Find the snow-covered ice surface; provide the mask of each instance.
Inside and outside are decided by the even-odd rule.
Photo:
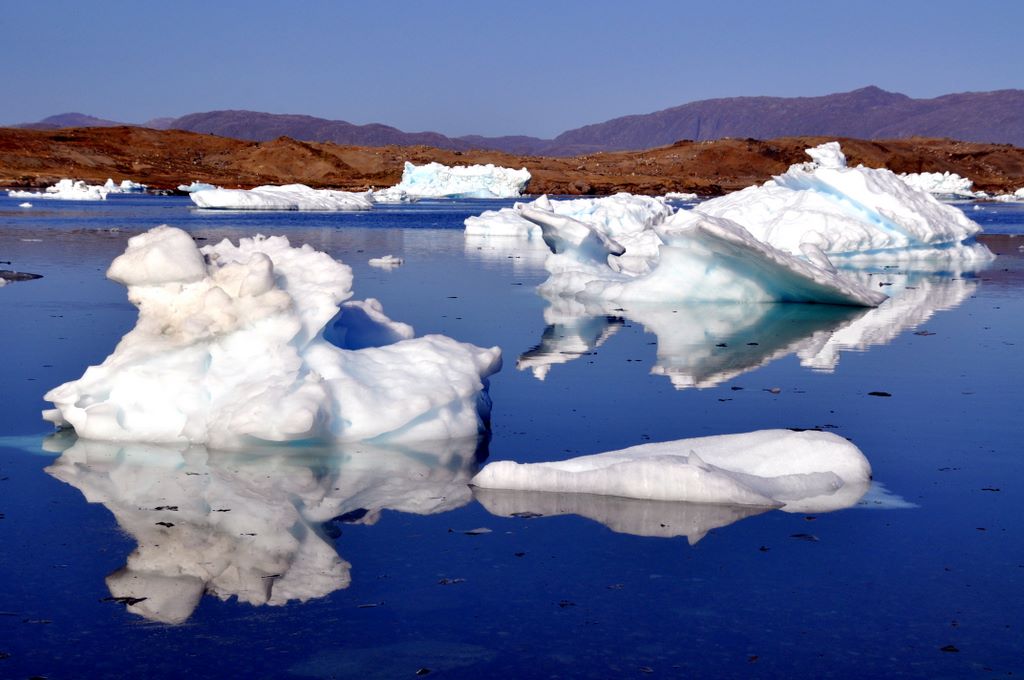
[[[10,198],[28,198],[58,200],[81,200],[85,201],[106,200],[109,190],[104,186],[90,185],[81,180],[61,179],[56,185],[46,188],[41,192],[12,190],[7,192]]]
[[[973,181],[957,174],[946,171],[944,172],[900,173],[899,178],[911,186],[940,197],[955,198],[987,198],[988,194],[984,192],[977,192],[973,190]]]
[[[194,190],[189,195],[191,199],[198,207],[206,209],[241,210],[302,211],[356,211],[372,209],[374,202],[368,193],[358,193],[326,189],[316,189],[300,184],[278,186],[272,185],[259,186],[249,190],[219,188]]]
[[[960,263],[989,261],[993,255],[973,239],[981,228],[954,206],[943,204],[928,192],[911,185],[887,169],[849,168],[837,142],[831,142],[809,150],[814,162],[795,165],[769,182],[701,203],[692,212],[731,220],[741,225],[757,239],[792,255],[800,255],[808,245],[819,249],[837,264],[868,261],[907,262],[922,260],[938,260]]]
[[[482,488],[561,493],[577,493],[649,500],[776,508],[789,512],[823,512],[853,506],[870,486],[871,466],[859,449],[841,436],[819,431],[763,430],[740,434],[720,435],[649,444],[560,461],[522,464],[511,461],[490,462],[470,482]]]
[[[189,193],[200,191],[219,189],[216,185],[197,181],[193,181],[189,184],[182,184],[178,185],[177,189],[182,192]]]
[[[421,515],[451,511],[472,500],[467,482],[477,470],[476,438],[394,447],[361,443],[345,447],[257,448],[237,453],[218,452],[196,445],[115,444],[59,435],[44,443],[49,450],[62,453],[46,470],[50,475],[78,489],[90,503],[100,503],[114,515],[121,530],[138,544],[122,567],[105,578],[111,596],[125,603],[129,612],[160,623],[180,624],[190,617],[204,594],[257,606],[277,606],[319,598],[351,585],[351,565],[339,556],[327,527],[339,534],[344,524],[375,525],[384,509]]]
[[[434,162],[419,166],[406,161],[400,183],[388,189],[374,192],[374,197],[381,195],[381,200],[391,202],[407,200],[409,198],[512,198],[520,196],[525,189],[531,177],[526,167],[518,170],[493,165],[449,166]]]
[[[862,351],[889,343],[902,333],[920,328],[937,312],[956,308],[978,290],[977,278],[938,278],[922,273],[908,273],[884,271],[855,273],[866,286],[884,286],[891,297],[876,308],[860,309],[851,307],[768,304],[651,304],[622,307],[619,303],[583,302],[558,296],[550,298],[544,313],[545,329],[538,344],[518,357],[516,368],[530,371],[538,379],[543,381],[554,367],[591,355],[628,322],[640,323],[657,341],[656,359],[650,373],[667,377],[676,389],[714,387],[790,354],[797,356],[802,366],[818,371],[834,372],[844,351]]]
[[[127,286],[130,301],[140,309],[137,323],[101,365],[89,367],[81,378],[50,390],[44,397],[56,406],[45,417],[59,425],[73,427],[79,436],[98,440],[206,444],[216,448],[240,448],[254,441],[320,440],[397,442],[474,436],[484,429],[488,414],[487,377],[501,367],[499,348],[482,349],[436,334],[410,340],[411,333],[385,317],[379,305],[368,301],[356,310],[338,305],[351,296],[351,268],[308,246],[292,247],[285,237],[241,238],[237,246],[226,240],[199,250],[188,233],[165,225],[129,239],[127,250],[112,262],[107,276]],[[336,346],[323,337],[338,327],[360,327],[358,336],[394,339],[385,345]]]

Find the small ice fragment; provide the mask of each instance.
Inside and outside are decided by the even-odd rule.
[[[389,254],[382,257],[368,259],[368,265],[384,269],[392,269],[396,268],[404,263],[404,259]]]

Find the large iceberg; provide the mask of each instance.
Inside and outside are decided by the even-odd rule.
[[[691,212],[701,215],[727,219],[741,225],[757,239],[797,257],[808,247],[817,248],[839,265],[851,262],[940,260],[954,262],[983,262],[993,258],[988,249],[973,240],[982,229],[956,207],[942,203],[929,193],[911,185],[889,170],[847,166],[838,142],[831,142],[807,151],[814,161],[792,166],[788,171],[765,183],[701,203]]]
[[[374,204],[372,197],[367,193],[358,193],[326,189],[314,189],[302,184],[293,184],[280,186],[271,185],[259,186],[249,190],[220,188],[193,190],[189,195],[194,204],[205,209],[242,210],[301,211],[350,211],[371,210]]]
[[[87,201],[106,200],[109,191],[106,186],[90,185],[81,180],[61,179],[56,185],[46,188],[41,192],[14,190],[8,191],[8,196],[14,198],[27,198],[61,200],[82,200]]]
[[[351,268],[308,246],[292,247],[284,236],[244,238],[236,245],[228,241],[198,249],[187,232],[164,225],[130,239],[126,251],[111,263],[107,276],[127,286],[129,300],[140,309],[138,321],[101,365],[89,367],[81,378],[50,390],[44,397],[57,407],[43,415],[59,426],[72,426],[81,437],[103,440],[206,444],[216,448],[239,448],[253,441],[325,440],[395,442],[473,436],[486,427],[489,408],[486,378],[500,368],[500,349],[483,349],[436,334],[412,339],[410,327],[388,320],[377,303],[354,302],[338,305],[351,296]]]
[[[449,166],[434,162],[419,166],[406,161],[400,183],[390,188],[374,194],[382,202],[393,202],[404,193],[407,197],[420,198],[512,198],[520,196],[525,189],[531,177],[526,167],[518,170],[493,165]]]
[[[413,514],[431,514],[453,510],[471,501],[468,479],[477,471],[480,452],[476,438],[390,447],[363,443],[323,447],[264,446],[239,452],[212,451],[202,446],[96,442],[59,434],[45,442],[47,450],[62,452],[46,472],[80,490],[89,502],[103,504],[114,516],[121,530],[137,543],[124,565],[105,579],[112,596],[125,604],[130,612],[162,623],[179,624],[188,619],[205,594],[258,606],[274,606],[321,597],[351,584],[351,566],[337,554],[336,539],[346,524],[376,524],[385,509]]]
[[[749,433],[711,436],[642,445],[625,449],[552,462],[522,464],[507,460],[490,463],[471,480],[472,485],[483,488],[560,493],[588,494],[650,500],[777,508],[790,512],[820,512],[852,506],[870,487],[871,466],[859,448],[839,435],[818,431],[764,430]]]
[[[552,251],[545,264],[550,276],[540,287],[542,294],[625,302],[809,302],[876,307],[886,296],[840,275],[815,244],[806,244],[798,257],[755,238],[740,225],[727,219],[711,217],[692,211],[681,211],[652,228],[615,237],[596,224],[579,220],[536,206],[520,206],[520,215],[542,227],[544,241]]]

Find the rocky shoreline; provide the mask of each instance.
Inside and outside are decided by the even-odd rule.
[[[808,160],[803,150],[833,139],[829,137],[791,137],[772,140],[728,139],[698,142],[685,140],[663,147],[642,151],[596,153],[567,158],[518,155],[492,151],[455,151],[422,146],[362,147],[300,141],[285,137],[266,142],[252,142],[175,130],[157,130],[134,127],[39,130],[0,128],[0,188],[48,186],[65,177],[100,183],[109,178],[142,182],[154,189],[173,190],[178,184],[199,181],[234,188],[249,188],[262,184],[304,183],[310,186],[357,190],[392,186],[399,181],[405,160],[418,164],[436,161],[449,165],[492,164],[515,168],[526,167],[533,175],[528,190],[531,194],[603,195],[623,191],[658,196],[669,192],[690,192],[705,196],[719,195],[765,181],[796,163]],[[1024,149],[1006,144],[986,144],[922,138],[873,141],[838,138],[852,166],[887,167],[896,172],[953,172],[973,180],[975,189],[994,193],[1011,192],[1024,186]]]

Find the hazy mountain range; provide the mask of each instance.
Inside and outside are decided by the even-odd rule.
[[[914,136],[947,137],[964,141],[1002,143],[1024,146],[1024,89],[951,94],[929,99],[917,99],[871,86],[849,92],[815,97],[739,97],[702,100],[647,114],[632,115],[569,130],[551,139],[522,136],[487,137],[475,135],[451,137],[435,132],[407,132],[382,124],[361,125],[303,115],[264,113],[240,110],[225,110],[190,114],[177,118],[156,118],[141,125],[159,129],[177,129],[261,142],[283,136],[300,140],[364,146],[425,145],[454,150],[489,149],[528,155],[566,156],[603,151],[648,149],[684,139],[700,141],[727,137],[769,139],[787,136],[822,135],[868,139],[890,139]],[[64,127],[105,127],[125,124],[76,113],[66,113],[14,127],[53,129]]]

